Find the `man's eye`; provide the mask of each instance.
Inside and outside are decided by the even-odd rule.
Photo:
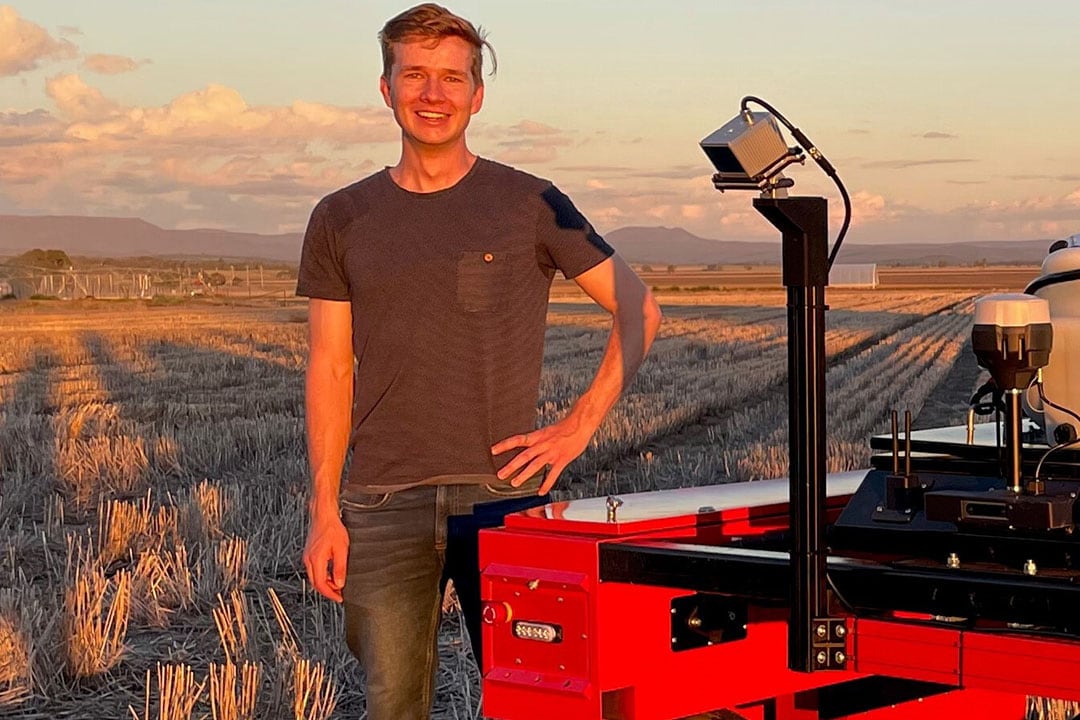
[[[446,78],[448,82],[458,83],[463,82],[462,79],[456,76],[447,76],[447,78]]]

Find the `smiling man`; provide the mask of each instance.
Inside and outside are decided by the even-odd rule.
[[[565,467],[585,449],[601,422],[638,369],[658,329],[661,313],[649,290],[593,229],[565,195],[547,181],[472,154],[464,138],[470,119],[483,105],[482,51],[491,47],[471,23],[436,5],[424,3],[390,20],[380,34],[384,65],[379,89],[402,131],[399,163],[327,196],[314,208],[304,241],[297,293],[309,297],[309,354],[306,385],[306,425],[311,474],[310,527],[303,558],[310,581],[321,594],[344,605],[347,643],[366,670],[368,713],[370,720],[420,720],[430,717],[441,593],[448,575],[454,578],[479,663],[479,604],[474,525],[459,522],[481,505],[488,523],[500,513],[542,501]],[[594,381],[560,422],[537,429],[536,414],[549,287],[556,271],[573,280],[613,318],[611,334]],[[339,484],[348,451],[352,451],[345,488]]]

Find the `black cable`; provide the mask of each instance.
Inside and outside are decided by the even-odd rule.
[[[1036,379],[1040,401],[1045,405],[1047,405],[1074,418],[1078,423],[1077,431],[1080,431],[1080,416],[1075,412],[1048,399],[1045,394],[1045,388],[1041,378],[1041,368],[1038,372]]]
[[[844,204],[845,213],[843,222],[828,258],[828,268],[831,269],[850,225],[852,212],[850,199],[846,189],[833,166],[803,132],[789,121],[774,107],[756,96],[745,96],[741,102],[741,111],[745,113],[749,111],[748,104],[752,102],[764,108],[781,122],[790,131],[797,141],[833,181],[838,189]]]
[[[1080,415],[1073,411],[1049,400],[1046,396],[1044,385],[1041,381],[1041,369],[1035,380],[1041,402],[1046,406],[1056,409],[1074,418],[1078,423],[1078,427],[1080,427]],[[1043,464],[1049,456],[1053,452],[1073,446],[1080,445],[1080,437],[1075,439],[1057,444],[1049,448],[1040,458],[1036,466],[1034,477],[1035,482],[1039,480]]]

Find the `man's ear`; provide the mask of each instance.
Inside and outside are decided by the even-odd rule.
[[[476,114],[482,107],[484,95],[484,85],[480,84],[477,88],[474,94],[471,107],[471,114]]]
[[[380,76],[379,85],[380,92],[387,107],[392,108],[392,103],[391,99],[389,83],[385,75]]]

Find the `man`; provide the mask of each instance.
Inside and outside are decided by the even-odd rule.
[[[310,297],[310,350],[306,384],[307,432],[312,481],[309,534],[304,555],[309,580],[322,595],[344,604],[347,642],[366,670],[369,719],[418,720],[429,717],[434,679],[436,635],[444,570],[470,566],[453,556],[447,521],[470,513],[475,504],[517,498],[534,505],[581,452],[637,370],[657,331],[662,316],[648,289],[552,184],[472,154],[465,141],[466,126],[483,103],[482,49],[490,46],[471,23],[436,5],[424,3],[390,20],[381,32],[384,66],[379,88],[402,133],[399,163],[324,198],[313,211],[304,242],[297,293]],[[613,315],[612,331],[596,378],[562,421],[537,429],[535,423],[549,285],[558,269]],[[456,579],[477,653],[479,612],[476,582]],[[352,453],[346,487],[339,493],[341,472],[349,449]]]

